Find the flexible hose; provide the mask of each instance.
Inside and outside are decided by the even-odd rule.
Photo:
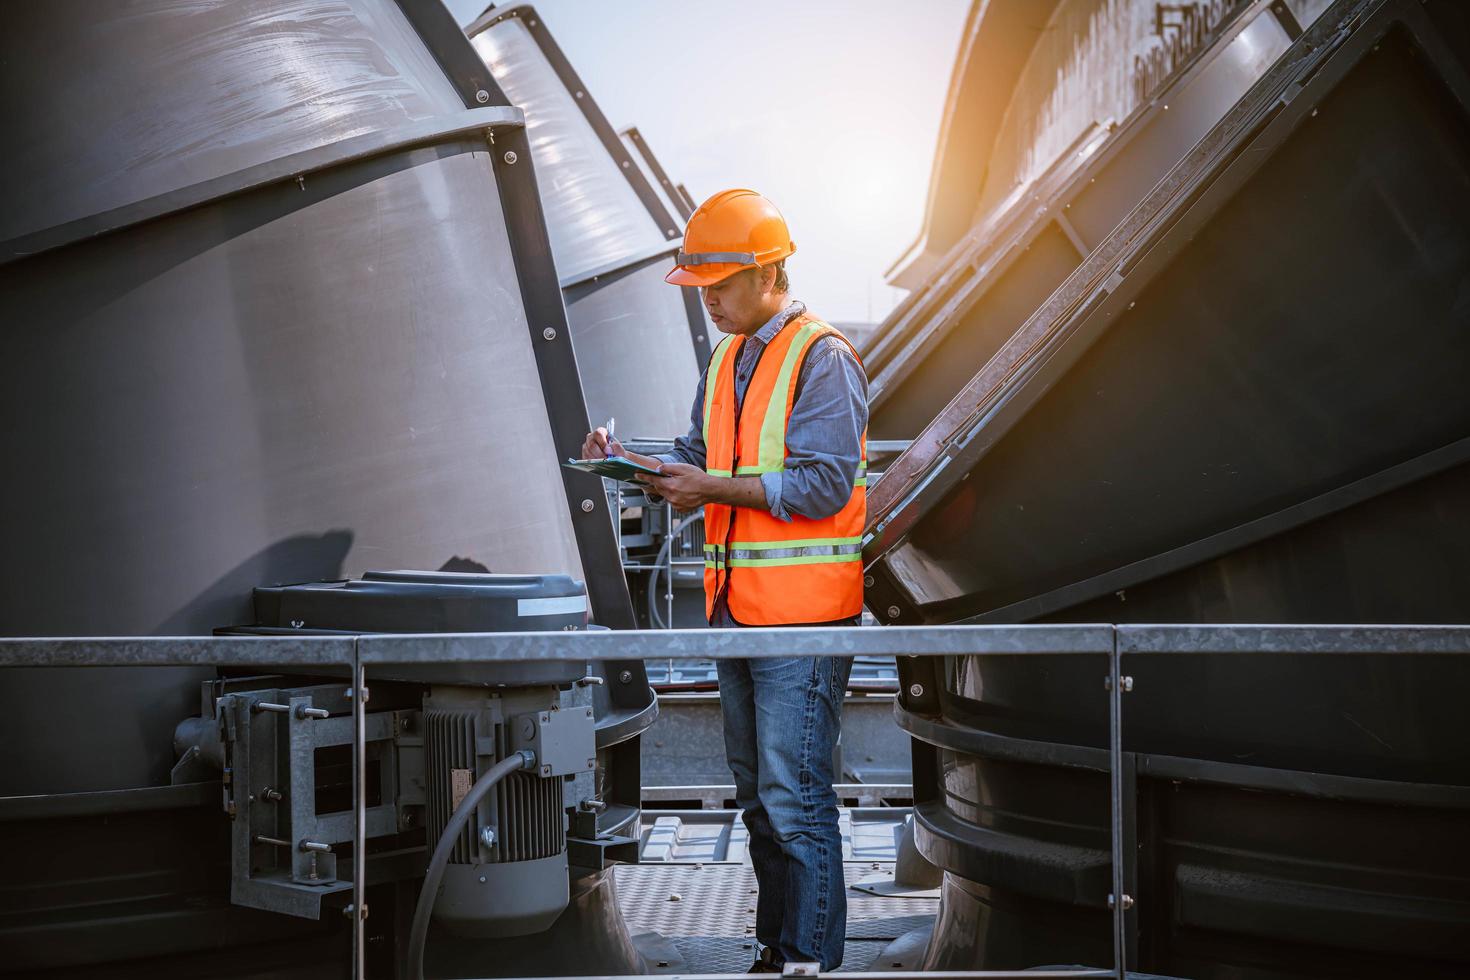
[[[432,910],[448,861],[456,840],[480,802],[492,788],[510,774],[521,770],[535,768],[535,754],[524,750],[508,756],[497,763],[476,781],[450,817],[432,855],[414,913],[409,937],[408,960],[412,980],[424,980],[423,964],[428,928]]]
[[[697,520],[703,521],[703,509],[694,512],[678,522],[665,538],[656,558],[654,567],[650,575],[647,598],[650,621],[657,628],[668,628],[673,624],[666,624],[658,610],[657,583],[668,553],[673,543],[688,525]]]

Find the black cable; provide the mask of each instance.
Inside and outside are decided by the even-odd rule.
[[[476,781],[449,818],[432,855],[414,913],[409,937],[408,964],[412,980],[424,980],[423,963],[428,928],[431,914],[451,852],[459,835],[480,802],[491,789],[511,773],[536,767],[535,754],[522,750],[501,760]]]

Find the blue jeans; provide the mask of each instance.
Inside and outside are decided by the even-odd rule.
[[[726,752],[749,837],[750,855],[759,888],[756,933],[761,944],[772,948],[776,962],[818,961],[823,971],[833,970],[842,963],[846,930],[846,900],[836,794],[834,789],[833,754],[839,733],[842,702],[852,664],[851,658],[804,658],[719,660],[718,671]]]

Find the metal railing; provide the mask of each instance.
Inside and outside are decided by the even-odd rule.
[[[976,626],[799,628],[398,635],[365,635],[358,637],[43,638],[0,639],[0,667],[201,666],[335,668],[350,676],[354,739],[354,846],[353,865],[354,977],[363,978],[366,811],[366,697],[372,672],[406,665],[486,665],[543,660],[707,659],[861,656],[944,657],[1095,655],[1108,666],[1098,690],[1108,698],[1108,749],[1110,773],[1111,915],[1114,962],[1111,968],[1055,971],[893,972],[849,974],[873,980],[964,978],[1126,977],[1126,913],[1137,897],[1124,893],[1123,696],[1133,688],[1122,657],[1218,655],[1470,654],[1470,627],[1138,626],[1071,626]]]

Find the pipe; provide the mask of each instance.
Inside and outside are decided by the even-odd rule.
[[[535,756],[531,751],[522,750],[501,760],[476,781],[448,820],[431,857],[415,910],[409,935],[408,958],[411,980],[424,980],[423,960],[431,911],[455,841],[480,802],[496,784],[513,772],[535,768],[536,762]]]

